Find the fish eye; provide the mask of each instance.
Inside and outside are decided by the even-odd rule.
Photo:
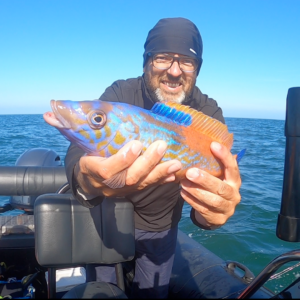
[[[95,129],[99,129],[103,127],[105,125],[106,121],[106,114],[104,112],[100,111],[93,111],[89,113],[88,120],[91,127]]]

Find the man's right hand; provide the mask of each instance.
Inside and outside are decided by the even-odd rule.
[[[83,191],[87,194],[96,196],[101,195],[119,197],[123,197],[136,191],[141,190],[156,184],[160,184],[175,181],[175,173],[181,169],[182,165],[178,160],[172,160],[161,163],[160,162],[167,148],[166,142],[162,141],[154,141],[142,154],[142,145],[140,141],[135,140],[128,143],[115,154],[109,158],[87,155],[82,157],[76,165],[74,169],[74,175]],[[112,189],[102,182],[106,180],[127,169],[124,179],[124,187]]]

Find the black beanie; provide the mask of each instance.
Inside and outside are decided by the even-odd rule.
[[[145,50],[143,55],[144,59],[143,66],[145,66],[148,58],[154,53],[176,53],[189,56],[198,60],[199,64],[198,73],[202,63],[202,54],[203,48],[202,39],[199,31],[195,24],[189,20],[184,18],[165,18],[160,20],[159,20],[157,24],[149,31],[144,47]]]

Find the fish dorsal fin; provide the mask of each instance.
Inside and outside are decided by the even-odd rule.
[[[169,102],[157,102],[153,107],[151,111],[155,114],[163,116],[168,118],[174,122],[180,125],[189,126],[192,124],[192,118],[190,114],[188,112],[189,107],[188,106],[180,105],[175,103]]]
[[[233,142],[233,134],[228,132],[227,126],[221,122],[207,115],[188,106],[176,103],[170,102],[164,102],[162,103],[157,103],[153,106],[152,111],[154,113],[168,118],[177,124],[189,127],[189,126],[203,134],[209,135],[212,139],[222,144],[231,149]]]

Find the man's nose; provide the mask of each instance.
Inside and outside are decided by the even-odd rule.
[[[182,73],[181,69],[180,69],[178,61],[174,60],[171,66],[168,70],[168,73],[173,76],[176,77],[180,76]]]

